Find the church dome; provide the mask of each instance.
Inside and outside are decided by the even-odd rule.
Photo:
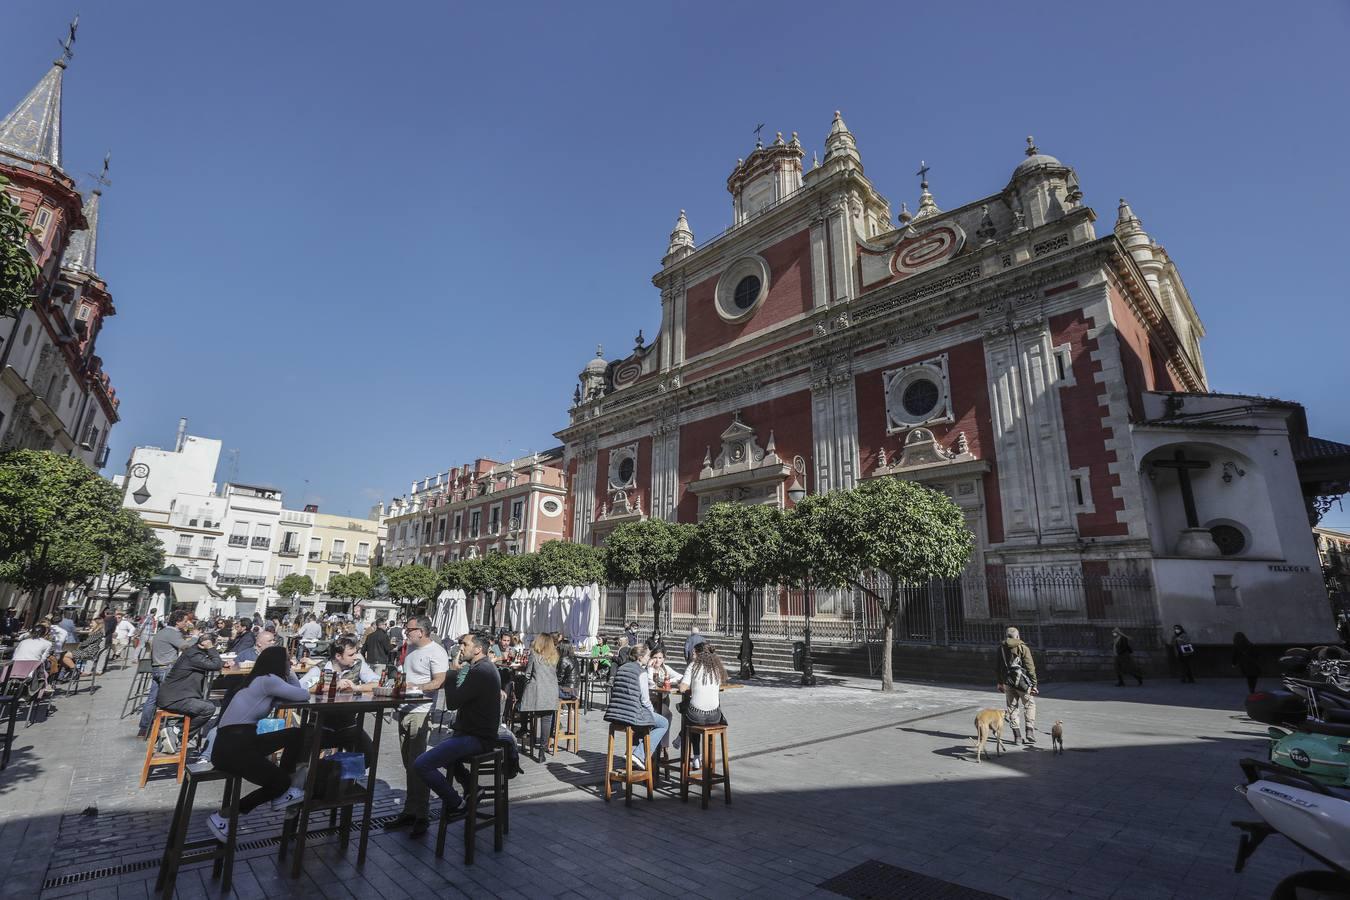
[[[600,354],[590,360],[586,365],[584,371],[586,373],[604,374],[607,369],[608,365],[606,361]]]
[[[1040,153],[1032,137],[1028,135],[1027,142],[1026,157],[1014,170],[1013,177],[1017,177],[1035,168],[1042,166],[1048,166],[1063,167],[1063,163],[1053,156]]]

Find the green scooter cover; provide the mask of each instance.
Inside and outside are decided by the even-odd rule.
[[[1272,727],[1268,729],[1271,739],[1270,762],[1294,770],[1331,786],[1350,786],[1350,737],[1294,732]]]

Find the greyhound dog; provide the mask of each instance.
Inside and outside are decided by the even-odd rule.
[[[992,732],[996,737],[998,754],[1003,753],[1002,733],[1006,711],[1005,709],[985,709],[978,712],[975,719],[976,735],[976,762],[980,761],[982,751],[986,741]]]

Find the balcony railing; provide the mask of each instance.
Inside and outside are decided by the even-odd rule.
[[[219,584],[228,584],[248,586],[263,586],[266,582],[265,576],[231,575],[220,575],[217,579]]]
[[[252,547],[256,549],[268,549],[270,546],[270,538],[264,537],[254,537],[252,540]]]
[[[289,547],[283,546],[277,551],[279,556],[295,557],[299,555],[299,549],[295,547]]]
[[[229,546],[236,547],[247,547],[249,539],[247,535],[230,535],[228,539]]]
[[[320,551],[314,551],[312,550],[308,552],[308,561],[318,561],[322,555]]]
[[[191,556],[191,545],[181,545],[177,547],[174,555],[181,556]]]
[[[366,556],[358,555],[353,560],[354,564],[358,566],[363,566],[368,565],[370,561],[370,557],[367,554]]]
[[[331,552],[329,555],[329,562],[332,563],[342,564],[345,560],[347,555],[345,553],[337,552]]]

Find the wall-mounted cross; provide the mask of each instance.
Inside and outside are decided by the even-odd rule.
[[[1152,463],[1155,468],[1176,470],[1182,496],[1188,528],[1200,528],[1191,479],[1191,472],[1211,468],[1211,463],[1207,461],[1187,460],[1182,449],[1176,449],[1171,461],[1160,461]]]

